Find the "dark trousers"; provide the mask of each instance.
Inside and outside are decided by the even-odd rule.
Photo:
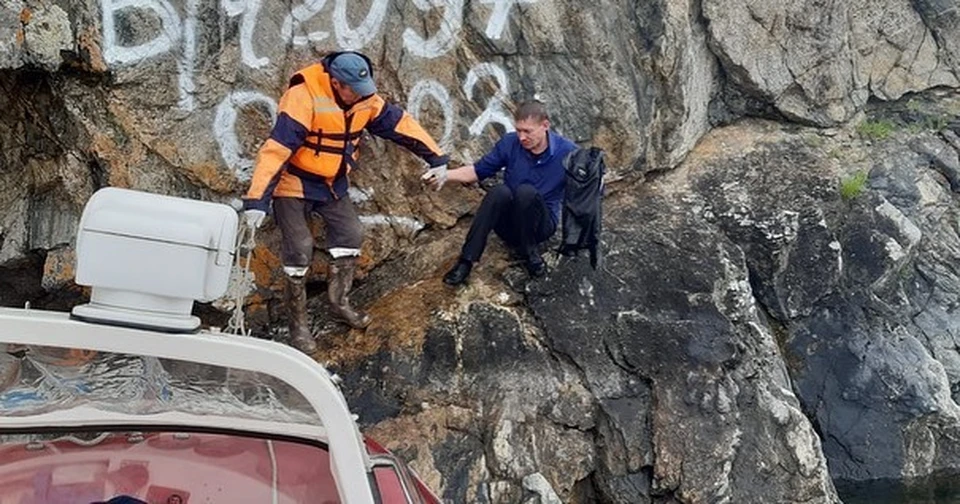
[[[282,254],[281,259],[283,266],[300,267],[309,266],[313,257],[314,238],[308,222],[313,214],[319,214],[325,223],[326,245],[328,249],[337,248],[360,249],[363,241],[363,226],[348,195],[336,200],[321,202],[289,197],[278,197],[273,200],[274,217],[280,229],[282,237]]]
[[[542,197],[531,184],[522,184],[514,192],[504,185],[500,185],[490,190],[484,198],[474,218],[462,249],[461,258],[474,262],[478,261],[483,254],[489,233],[494,230],[508,246],[515,248],[525,258],[537,253],[537,245],[549,239],[555,231],[556,227]]]

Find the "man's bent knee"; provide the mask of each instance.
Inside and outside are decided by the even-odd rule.
[[[336,256],[335,250],[346,249],[357,250],[355,254],[346,253],[341,255],[358,255],[363,241],[363,226],[350,201],[340,201],[325,208],[323,215],[326,225],[326,246],[331,255]]]
[[[514,198],[512,191],[505,185],[498,185],[488,191],[484,198],[483,202],[485,203],[502,204],[510,201]]]
[[[298,267],[307,266],[311,263],[313,254],[313,241],[312,236],[300,236],[286,239],[286,245],[283,252],[283,264]]]
[[[534,186],[530,184],[522,184],[516,188],[514,196],[521,205],[527,205],[537,200],[540,195]]]
[[[363,231],[361,223],[358,219],[355,223],[352,222],[345,226],[336,228],[332,226],[327,226],[327,249],[331,254],[336,256],[333,251],[357,251],[354,253],[342,253],[339,255],[359,255],[363,240]]]

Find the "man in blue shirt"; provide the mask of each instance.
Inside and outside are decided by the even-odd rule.
[[[538,101],[522,103],[514,115],[515,132],[505,135],[491,151],[474,164],[451,170],[441,167],[429,170],[423,177],[439,190],[446,181],[472,183],[492,176],[504,169],[504,183],[490,190],[484,198],[474,218],[457,263],[443,278],[449,286],[462,284],[484,251],[489,233],[493,231],[525,258],[528,273],[534,277],[544,275],[546,267],[539,251],[539,244],[549,239],[557,229],[564,195],[565,171],[562,162],[569,153],[577,148],[576,144],[551,130],[549,118],[544,104]]]

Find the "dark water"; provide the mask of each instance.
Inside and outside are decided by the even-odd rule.
[[[913,482],[909,486],[899,481],[891,480],[865,482],[847,482],[837,481],[836,485],[839,495],[845,504],[960,504],[960,474],[948,475],[944,474]]]

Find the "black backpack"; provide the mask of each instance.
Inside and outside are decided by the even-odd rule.
[[[602,179],[605,172],[604,151],[598,147],[579,148],[569,154],[563,161],[566,174],[565,190],[562,214],[562,241],[559,252],[567,256],[574,256],[582,249],[589,249],[591,266],[596,269],[599,260],[602,208]]]

